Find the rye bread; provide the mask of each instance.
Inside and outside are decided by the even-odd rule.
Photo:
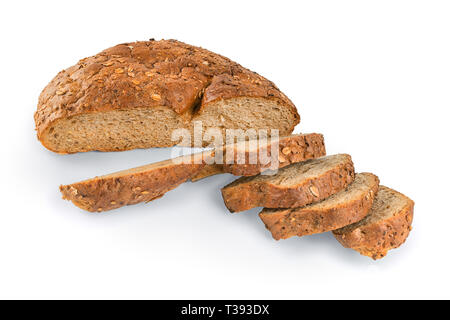
[[[36,112],[34,116],[38,138],[45,147],[52,151],[60,153],[70,153],[92,151],[120,151],[138,148],[167,147],[178,144],[181,140],[171,135],[179,129],[191,134],[189,141],[182,141],[186,145],[206,146],[206,141],[194,141],[194,123],[201,122],[204,130],[217,129],[225,136],[226,129],[278,129],[280,136],[289,135],[301,120],[294,105],[272,82],[224,57],[204,49],[173,40],[151,40],[116,45],[95,55],[81,60],[73,66],[59,72],[44,89],[40,95]]]
[[[190,180],[195,181],[217,174],[224,173],[230,173],[237,176],[254,176],[268,169],[273,165],[282,168],[294,163],[325,156],[326,152],[323,134],[311,133],[305,134],[292,135],[275,139],[244,141],[236,144],[228,145],[217,149],[216,153],[222,150],[225,164],[215,164],[207,165],[195,176]]]
[[[331,231],[352,224],[361,220],[367,215],[372,206],[376,194],[378,190],[379,182],[378,177],[370,173],[360,173],[355,175],[355,180],[344,189],[322,201],[299,208],[283,209],[263,209],[259,216],[275,240],[286,239],[295,236],[302,236]]]
[[[388,251],[399,247],[405,242],[412,228],[414,202],[404,195],[394,190],[381,185],[375,199],[372,208],[366,217],[358,222],[332,232],[336,238],[344,247],[353,249],[357,251],[361,254],[372,258],[375,260],[385,257]]]
[[[222,189],[222,194],[226,207],[232,212],[238,212],[248,210],[255,207],[278,208],[288,208],[301,207],[311,203],[321,201],[347,187],[354,179],[354,168],[352,160],[350,156],[346,154],[338,154],[305,161],[282,168],[274,175],[262,174],[251,177],[242,177],[233,182]]]

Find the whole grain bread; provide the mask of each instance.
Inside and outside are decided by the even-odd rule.
[[[100,212],[115,209],[123,206],[152,201],[163,196],[167,192],[175,188],[199,172],[204,166],[207,161],[207,158],[213,156],[213,152],[207,152],[203,153],[184,156],[110,174],[59,187],[64,199],[69,200],[82,209],[92,212]]]
[[[344,189],[322,201],[299,208],[283,209],[263,209],[259,216],[275,240],[286,239],[295,236],[302,236],[326,232],[338,229],[361,220],[367,215],[372,206],[376,194],[378,190],[379,182],[378,177],[370,173],[360,173],[355,175],[355,180]]]
[[[353,249],[357,251],[361,254],[372,258],[375,260],[385,257],[388,251],[399,247],[405,242],[412,228],[414,202],[403,194],[381,185],[369,214],[365,218],[358,222],[332,232],[336,238],[344,247]]]
[[[223,158],[225,164],[215,164],[207,165],[195,176],[190,180],[195,181],[217,174],[224,173],[230,173],[237,176],[254,176],[270,168],[274,165],[278,168],[282,168],[294,163],[325,156],[326,152],[323,134],[312,133],[310,134],[300,134],[277,138],[256,140],[243,141],[235,144],[227,145],[221,148],[216,149],[216,153],[222,150]]]
[[[354,180],[354,168],[352,160],[350,156],[346,154],[338,154],[293,164],[281,169],[274,175],[262,174],[251,177],[242,177],[233,182],[222,189],[222,195],[226,206],[232,212],[238,212],[251,209],[255,207],[278,208],[289,208],[300,207],[305,205],[323,200],[345,188]]]
[[[216,129],[225,136],[226,129],[278,129],[281,136],[290,134],[301,119],[294,105],[274,84],[263,77],[218,54],[174,40],[149,41],[121,44],[105,50],[93,56],[80,60],[77,64],[62,71],[45,87],[39,98],[35,119],[38,138],[46,148],[59,153],[71,153],[95,150],[102,151],[119,151],[141,148],[174,146],[180,142],[180,138],[171,136],[178,128],[190,132],[190,140],[181,142],[185,145],[206,145],[210,142],[194,137],[193,132],[195,123],[201,123],[203,130]]]

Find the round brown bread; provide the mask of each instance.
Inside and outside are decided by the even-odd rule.
[[[372,258],[375,260],[385,257],[388,251],[399,247],[405,242],[412,228],[414,202],[403,194],[381,185],[372,208],[368,215],[362,220],[356,223],[334,231],[332,232],[336,238],[344,247],[353,249],[357,251],[361,254]]]
[[[359,221],[367,215],[371,207],[376,194],[378,190],[379,181],[378,177],[370,173],[361,173],[356,175],[355,180],[344,189],[339,192],[320,202],[299,208],[285,209],[264,209],[259,215],[266,227],[271,232],[274,240],[287,239],[294,236],[302,236],[331,231]]]
[[[255,207],[278,208],[291,208],[300,207],[305,205],[323,200],[341,190],[351,183],[354,179],[354,167],[350,156],[346,154],[338,154],[293,164],[283,168],[273,175],[266,175],[262,174],[251,177],[242,177],[233,182],[222,189],[222,195],[226,206],[232,212],[238,212],[251,209]]]
[[[278,129],[281,136],[290,134],[300,119],[294,105],[272,82],[224,57],[204,49],[173,40],[149,41],[120,44],[95,55],[81,60],[75,65],[60,72],[45,88],[40,95],[35,120],[38,139],[50,150],[60,153],[82,152],[91,150],[108,151],[117,151],[141,148],[173,146],[179,142],[171,138],[175,129],[186,129],[192,132],[195,121],[201,121],[204,129],[217,128],[225,134],[225,129]]]

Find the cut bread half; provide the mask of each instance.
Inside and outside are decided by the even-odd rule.
[[[362,220],[368,213],[372,205],[379,186],[379,181],[378,177],[370,173],[361,173],[355,175],[355,180],[344,189],[322,201],[299,208],[283,209],[263,209],[259,216],[275,240],[286,239],[295,236],[302,236],[331,231]]]
[[[223,156],[224,164],[216,164],[206,165],[191,181],[196,181],[212,175],[223,173],[230,173],[237,176],[254,176],[268,169],[282,168],[294,163],[325,156],[326,153],[323,134],[311,133],[309,134],[300,134],[277,138],[255,140],[243,141],[235,144],[227,145],[221,148],[216,149],[216,155],[219,151],[223,151]]]
[[[207,152],[180,157],[114,173],[86,180],[72,184],[59,186],[64,199],[69,200],[82,209],[92,212],[100,212],[115,209],[123,206],[152,201],[163,196],[167,192],[175,188],[196,174],[203,168],[208,157],[213,156],[213,152]]]
[[[173,40],[151,40],[117,45],[85,59],[57,74],[41,93],[35,117],[37,136],[45,147],[57,153],[70,153],[92,151],[120,151],[138,148],[167,147],[179,144],[199,147],[209,145],[202,137],[208,129],[218,130],[224,138],[226,129],[259,129],[279,131],[279,135],[289,135],[301,119],[294,105],[273,83],[261,76],[222,56],[204,49]],[[195,122],[201,123],[203,131],[198,142],[194,132]],[[190,137],[189,141],[180,141],[176,130],[183,130]]]
[[[388,251],[399,247],[404,243],[410,232],[413,218],[413,212],[414,202],[403,194],[381,185],[372,207],[370,211],[366,217],[358,222],[332,232],[336,238],[344,247],[353,249],[357,251],[361,254],[372,258],[375,260],[385,257]]]
[[[226,206],[232,212],[238,212],[248,210],[255,207],[278,208],[289,208],[300,207],[305,205],[323,200],[348,186],[354,179],[354,167],[350,155],[344,154],[337,154],[290,165],[281,169],[275,175],[261,174],[251,177],[242,177],[233,182],[222,189],[222,195]]]

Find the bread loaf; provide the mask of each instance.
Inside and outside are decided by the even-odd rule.
[[[149,41],[121,44],[105,50],[93,56],[80,60],[77,64],[62,71],[47,85],[40,95],[35,118],[37,137],[47,149],[60,153],[71,153],[95,150],[102,151],[118,151],[142,148],[173,146],[180,142],[180,137],[171,135],[178,129],[183,129],[190,134],[190,140],[182,144],[206,146],[210,141],[203,141],[202,135],[194,139],[193,131],[196,123],[201,124],[202,130],[218,129],[225,138],[227,129],[278,129],[281,136],[290,134],[300,119],[295,106],[274,84],[263,77],[218,54],[174,40]]]
[[[338,229],[361,220],[367,215],[372,206],[376,194],[378,190],[379,181],[378,177],[370,173],[360,173],[355,176],[355,180],[344,189],[339,192],[320,202],[308,205],[300,208],[282,209],[264,209],[259,215],[266,227],[271,232],[274,240],[286,239],[295,236],[302,236],[326,232]]]
[[[323,200],[341,190],[351,183],[354,179],[354,167],[350,156],[345,154],[339,154],[305,161],[305,162],[296,163],[281,169],[274,175],[265,175],[261,174],[253,177],[242,177],[233,182],[222,189],[222,195],[226,206],[232,212],[238,212],[251,209],[255,207],[278,208],[291,208],[300,207],[305,205]]]
[[[389,250],[397,248],[403,244],[410,233],[413,217],[414,202],[403,194],[381,185],[369,214],[365,218],[358,222],[332,232],[336,238],[344,247],[353,249],[357,251],[361,254],[372,258],[375,260],[385,257]]]

